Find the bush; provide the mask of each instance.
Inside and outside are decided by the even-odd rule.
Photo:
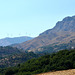
[[[15,72],[11,69],[7,69],[9,70],[6,70],[5,75],[13,75],[14,73]]]

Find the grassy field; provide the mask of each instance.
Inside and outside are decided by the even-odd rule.
[[[68,70],[64,70],[60,71],[50,72],[38,74],[36,75],[75,75],[75,69],[72,69]]]

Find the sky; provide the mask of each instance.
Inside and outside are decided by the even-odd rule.
[[[75,14],[75,0],[0,0],[0,39],[2,38],[9,37],[13,37],[26,36],[35,37],[39,36],[39,34],[45,31],[54,27],[58,21],[60,21],[65,17],[70,16],[74,16]]]

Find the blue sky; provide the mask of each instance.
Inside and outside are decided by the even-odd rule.
[[[36,37],[41,33],[48,29],[50,29],[54,27],[57,21],[61,21],[64,17],[70,16],[74,16],[75,14],[75,0],[0,0],[0,38],[11,37],[26,36]]]

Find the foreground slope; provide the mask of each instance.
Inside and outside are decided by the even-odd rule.
[[[75,69],[69,69],[71,70],[66,70],[60,71],[50,72],[38,74],[36,75],[75,75]]]
[[[20,64],[15,67],[7,68],[4,69],[6,70],[0,70],[0,73],[4,73],[2,75],[5,73],[5,75],[30,75],[42,73],[54,71],[64,70],[71,69],[75,69],[75,50],[69,50],[71,51],[65,50],[61,50],[63,51],[60,51],[56,53],[51,54],[40,57],[36,59],[35,58],[27,61],[27,62]]]
[[[55,43],[56,44],[68,43],[70,40],[75,39],[75,16],[71,17],[67,17],[65,18],[61,21],[57,22],[55,27],[46,31],[42,33],[37,37],[33,39],[17,45],[15,45],[15,47],[24,49],[25,50],[30,50],[35,52],[35,48],[37,48],[48,45]]]

